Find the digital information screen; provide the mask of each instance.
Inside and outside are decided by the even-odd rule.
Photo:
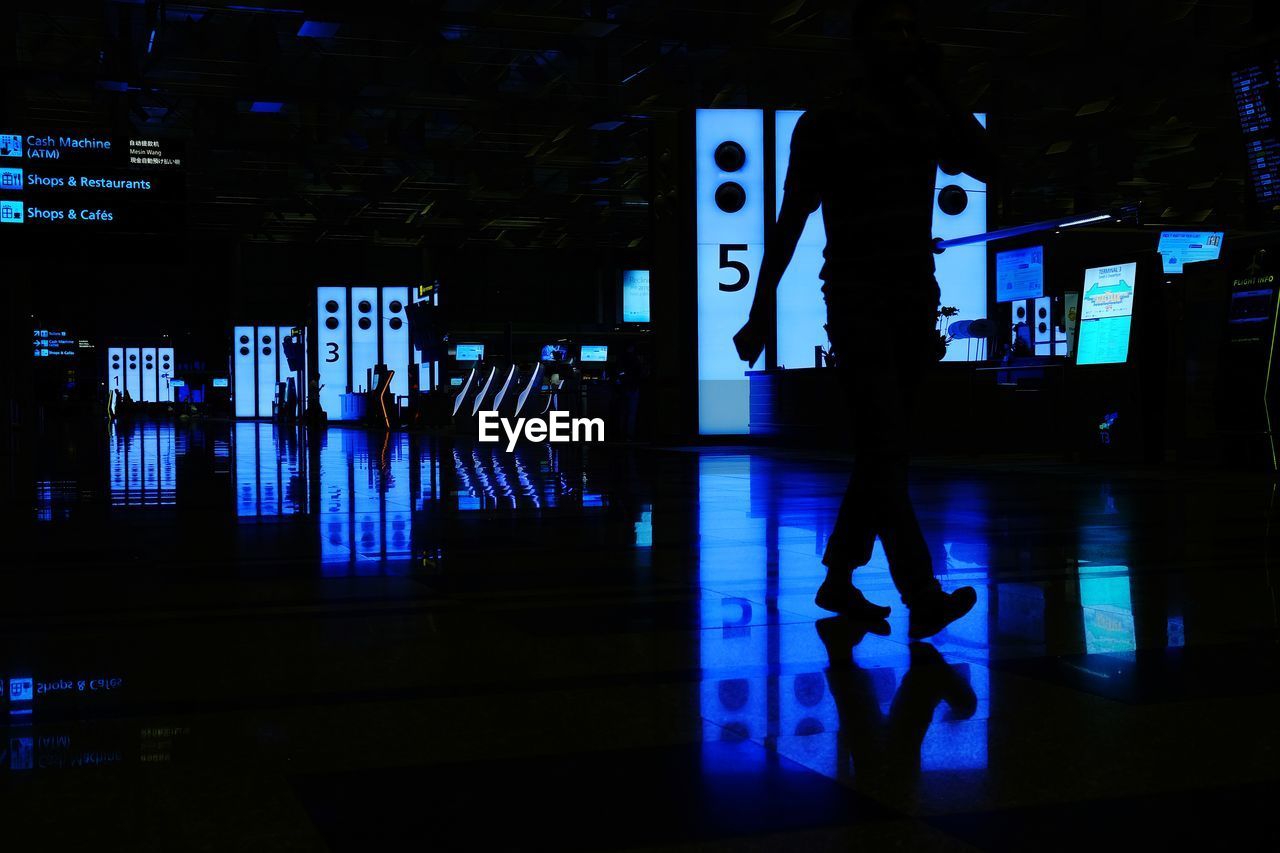
[[[1264,205],[1280,201],[1280,143],[1275,122],[1280,105],[1280,58],[1234,71],[1232,75],[1237,110],[1246,146],[1247,165],[1257,200]]]
[[[608,347],[605,345],[582,345],[580,353],[582,362],[606,362],[608,359]]]
[[[457,344],[455,354],[455,359],[460,362],[465,362],[478,361],[484,359],[485,346],[482,344]]]
[[[540,361],[546,361],[560,362],[568,360],[568,347],[560,344],[550,344],[542,346]]]
[[[1080,323],[1078,335],[1077,365],[1117,364],[1127,362],[1137,269],[1136,262],[1097,268],[1086,270],[1081,298]]]
[[[622,286],[623,322],[630,323],[650,323],[650,272],[646,270],[625,270],[622,275]]]
[[[212,380],[212,387],[217,388],[225,388],[229,387],[229,379],[225,377],[214,377]]]
[[[1008,302],[1016,300],[1033,299],[1042,297],[1044,288],[1043,246],[1037,246],[1000,252],[995,255],[996,269],[996,302]]]
[[[1224,232],[1161,232],[1158,248],[1163,260],[1163,271],[1167,274],[1182,274],[1184,264],[1217,260],[1220,254]]]

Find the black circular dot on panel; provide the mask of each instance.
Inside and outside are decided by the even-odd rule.
[[[715,202],[722,211],[728,213],[736,213],[744,207],[746,200],[746,193],[742,186],[735,182],[726,182],[716,189],[715,196]]]
[[[398,317],[394,317],[389,320],[389,327],[393,330],[398,330],[402,327],[403,323],[402,319]]]
[[[940,191],[938,200],[939,208],[946,214],[952,216],[960,214],[968,207],[968,193],[962,188],[956,185],[948,185]]]
[[[271,343],[271,335],[264,335],[261,342],[264,344],[268,344]]]
[[[332,330],[336,330],[339,326],[339,321],[334,317],[328,317],[325,322],[326,328]]]
[[[325,305],[325,308],[328,313],[336,313],[339,309],[339,305],[337,301],[333,300],[328,300]]]
[[[249,336],[245,335],[241,335],[238,341],[242,344],[246,344],[250,342]]]
[[[242,356],[246,356],[250,354],[250,349],[246,346],[242,346],[239,351]]]
[[[718,168],[726,172],[734,172],[740,170],[745,163],[745,152],[743,148],[738,142],[730,140],[720,143],[714,153],[714,160]]]
[[[1019,319],[1025,318],[1025,307],[1018,307],[1016,312]]]
[[[945,174],[952,177],[958,176],[961,172],[961,170],[947,165],[940,165],[940,170]]]
[[[358,322],[359,327],[363,330],[368,330],[372,326],[371,320],[367,317],[361,317]]]
[[[389,308],[391,313],[400,313],[403,308],[403,304],[397,300],[392,300],[389,304]]]
[[[358,303],[357,309],[362,313],[367,313],[371,311],[372,306],[370,302],[366,300],[363,300]]]
[[[267,356],[271,355],[272,349],[268,346],[264,346],[262,349],[262,355]]]
[[[1043,319],[1047,317],[1047,310],[1043,307],[1038,308],[1038,314],[1039,318]]]
[[[1045,333],[1047,330],[1047,323],[1041,322],[1038,327],[1038,331],[1041,333]]]

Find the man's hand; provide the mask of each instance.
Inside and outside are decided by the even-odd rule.
[[[733,339],[739,358],[746,362],[749,367],[753,366],[764,350],[766,337],[764,326],[750,316],[747,322],[734,337]]]

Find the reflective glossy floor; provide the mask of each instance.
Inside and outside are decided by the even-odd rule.
[[[525,446],[518,450],[337,429],[310,438],[262,424],[141,424],[110,429],[54,427],[18,454],[0,601],[5,842],[16,849],[236,850],[747,849],[1276,849],[1280,839],[1271,813],[1280,791],[1280,659],[1277,644],[1277,496],[1270,478],[1227,473],[1072,466],[1029,460],[925,460],[913,486],[944,586],[976,586],[976,610],[930,642],[912,645],[881,554],[856,576],[871,599],[895,606],[888,636],[860,636],[812,606],[820,558],[846,476],[847,460],[788,451]]]

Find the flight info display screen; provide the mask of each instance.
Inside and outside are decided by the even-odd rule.
[[[1042,297],[1044,280],[1043,247],[1038,246],[1000,252],[996,254],[996,274],[997,302],[1005,302]]]
[[[1221,250],[1224,232],[1176,232],[1168,231],[1161,233],[1158,249],[1163,259],[1163,269],[1166,274],[1181,274],[1185,264],[1206,261],[1217,260]]]
[[[1117,364],[1127,362],[1137,269],[1136,261],[1124,264],[1086,269],[1080,307],[1080,325],[1078,334],[1077,365]]]

